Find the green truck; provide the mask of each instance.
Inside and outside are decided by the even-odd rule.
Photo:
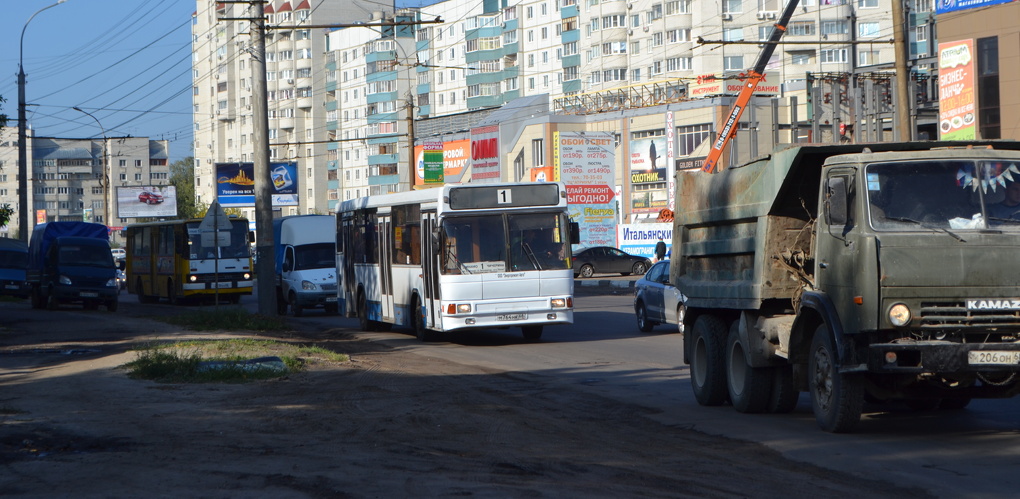
[[[750,163],[715,174],[678,172],[671,281],[687,298],[678,313],[694,396],[702,406],[727,404],[744,413],[793,411],[801,391],[809,392],[816,421],[825,432],[848,432],[858,424],[866,401],[877,404],[899,402],[920,410],[962,409],[974,398],[1006,398],[1020,393],[1020,204],[1020,164],[1020,141],[983,141],[979,142],[924,142],[788,146]]]

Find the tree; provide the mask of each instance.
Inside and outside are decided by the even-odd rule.
[[[199,206],[196,200],[194,184],[194,158],[189,156],[181,160],[174,162],[170,165],[170,176],[169,183],[175,187],[177,198],[177,219],[187,219],[199,217],[206,211],[207,205]]]
[[[7,225],[10,220],[15,212],[14,208],[12,208],[10,204],[6,204],[0,205],[0,227]]]

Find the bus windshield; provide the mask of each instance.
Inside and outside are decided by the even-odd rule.
[[[232,220],[231,225],[229,246],[219,248],[219,259],[247,258],[251,256],[247,240],[248,232],[248,223],[240,220]],[[199,226],[199,222],[192,222],[187,224],[188,240],[190,259],[217,259],[217,250],[216,246],[202,247],[202,235]]]
[[[529,270],[568,269],[570,264],[564,220],[556,213],[509,215],[498,214],[445,218],[442,223],[442,269],[444,274],[474,274]]]

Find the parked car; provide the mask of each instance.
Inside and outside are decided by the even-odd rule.
[[[679,331],[683,332],[684,305],[687,298],[675,287],[669,282],[670,276],[670,260],[663,260],[653,265],[644,276],[635,282],[635,293],[634,308],[639,330],[643,332],[650,332],[656,324],[677,324]]]
[[[111,248],[111,253],[116,262],[117,261],[124,260],[126,257],[126,250],[123,248]]]
[[[647,257],[629,254],[617,248],[600,246],[575,251],[573,255],[573,264],[575,277],[579,275],[586,278],[591,277],[597,273],[618,273],[623,275],[644,274],[651,265],[651,261]]]
[[[138,196],[139,201],[148,204],[157,204],[161,203],[165,200],[162,195],[158,193],[150,191],[142,191]]]

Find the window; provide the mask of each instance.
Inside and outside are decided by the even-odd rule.
[[[743,32],[743,28],[725,28],[723,34],[723,41],[742,41],[744,38]]]
[[[979,131],[981,139],[1001,139],[1001,124],[999,64],[998,37],[993,37],[977,39],[977,81],[979,116]]]
[[[723,0],[723,13],[732,14],[739,14],[742,10],[742,0]]]
[[[873,38],[879,36],[879,22],[862,22],[858,24],[858,33],[860,37],[865,38]]]
[[[667,43],[672,43],[689,42],[691,39],[691,31],[688,27],[684,29],[676,29],[670,30],[666,32],[667,38]]]
[[[796,21],[798,22],[791,22],[789,28],[788,35],[801,36],[815,36],[815,22]]]
[[[663,32],[657,32],[653,33],[651,47],[658,47],[663,45]]]
[[[676,57],[674,58],[670,58],[666,60],[667,66],[667,71],[692,70],[692,57]]]
[[[742,55],[736,56],[724,56],[724,70],[741,70],[745,69]]]
[[[848,49],[830,49],[828,50],[822,50],[819,55],[821,63],[844,63],[848,62]]]
[[[534,167],[540,167],[545,166],[545,160],[544,139],[533,139],[532,142],[532,163]]]
[[[806,51],[808,52],[790,52],[791,64],[796,65],[807,65],[811,64],[811,60],[813,55],[813,52]]]
[[[678,150],[678,156],[690,156],[704,141],[709,139],[711,135],[711,124],[703,124],[701,125],[681,126],[677,128]]]
[[[845,34],[849,33],[848,23],[845,21],[822,21],[822,35]]]
[[[868,51],[862,50],[858,52],[858,66],[865,66],[879,64],[879,51]]]
[[[924,42],[928,40],[928,24],[924,24],[915,27],[916,41],[919,42]]]
[[[878,8],[879,4],[879,0],[857,0],[857,4],[858,8]]]

